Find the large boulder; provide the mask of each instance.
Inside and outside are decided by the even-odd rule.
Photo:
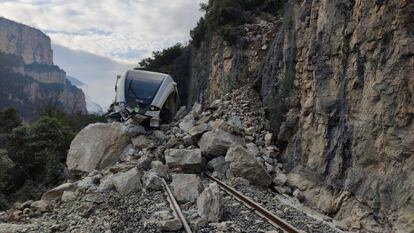
[[[232,174],[237,177],[241,177],[247,179],[250,183],[254,185],[263,186],[268,187],[272,182],[272,177],[267,173],[265,168],[257,161],[255,157],[251,154],[243,147],[239,145],[232,145],[229,149],[226,155],[225,160],[229,163],[229,167]]]
[[[203,163],[201,152],[199,149],[170,149],[165,151],[165,157],[166,165],[171,169],[175,169],[185,173],[196,173],[201,172]]]
[[[229,133],[222,130],[217,129],[215,130],[204,133],[200,140],[199,140],[198,144],[202,152],[207,155],[212,157],[216,157],[221,155],[225,155],[228,149],[231,145],[244,145],[244,140],[240,137]]]
[[[88,126],[81,130],[79,134],[74,139],[71,144],[67,158],[67,165],[69,170],[74,171],[92,172],[95,168],[100,170],[114,164],[118,160],[124,149],[130,142],[131,137],[143,131],[136,130],[136,127],[129,127],[120,123],[112,123],[108,124],[104,123],[96,123]]]
[[[178,202],[195,202],[197,199],[202,189],[202,184],[201,186],[200,180],[198,176],[194,174],[172,174],[172,181],[171,185],[173,193],[175,197]]]
[[[222,217],[223,213],[223,197],[221,193],[217,184],[218,183],[213,183],[202,192],[197,201],[197,204],[198,212],[202,219],[208,222],[219,222]]]

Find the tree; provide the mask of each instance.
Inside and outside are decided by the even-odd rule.
[[[58,119],[47,116],[43,116],[31,125],[23,126],[14,129],[10,137],[8,146],[9,156],[20,168],[25,171],[27,177],[36,181],[43,182],[48,185],[55,184],[56,178],[43,180],[47,173],[48,174],[56,174],[61,172],[59,163],[64,163],[66,159],[66,155],[71,141],[73,137],[73,133],[67,123],[58,121]]]
[[[21,120],[17,112],[14,108],[10,108],[0,112],[0,133],[8,133],[12,131],[12,129],[13,129],[21,125]]]

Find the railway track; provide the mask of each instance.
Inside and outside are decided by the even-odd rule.
[[[278,229],[279,228],[288,233],[304,233],[304,231],[300,231],[290,224],[272,213],[263,207],[259,204],[243,194],[216,178],[210,175],[205,174],[208,179],[217,183],[221,189],[229,194],[241,202],[241,203],[254,210],[256,214],[265,219],[272,225]]]
[[[291,233],[304,233],[305,231],[298,230],[287,222],[272,213],[253,200],[216,178],[210,175],[206,174],[204,175],[210,180],[217,183],[220,188],[227,193],[249,208],[253,209],[256,214],[266,220],[277,229],[283,230],[284,232]],[[190,233],[192,232],[181,210],[165,180],[163,180],[165,190],[167,194],[168,200],[171,204],[171,208],[174,212],[176,217],[180,220],[183,226],[186,233]]]
[[[192,233],[192,232],[182,212],[169,187],[165,181],[166,180],[162,179],[163,181],[164,188],[167,194],[168,200],[170,203],[171,207],[174,212],[176,217],[180,220],[183,226],[186,233]]]

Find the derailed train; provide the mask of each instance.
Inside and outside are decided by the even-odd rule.
[[[115,87],[116,96],[114,102],[111,106],[107,115],[111,119],[122,122],[132,119],[140,123],[148,125],[151,127],[158,127],[162,123],[167,123],[172,120],[180,106],[180,102],[176,83],[170,75],[166,74],[139,70],[128,70],[125,75],[117,77],[117,81]]]

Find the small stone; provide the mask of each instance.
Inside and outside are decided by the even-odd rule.
[[[143,184],[146,190],[152,190],[154,191],[163,190],[163,182],[161,178],[157,176],[157,175],[155,172],[151,171],[147,172],[146,172],[143,177]]]
[[[75,192],[71,191],[64,191],[62,195],[61,200],[64,202],[69,202],[75,200],[76,200],[77,196],[77,194]]]
[[[271,133],[267,133],[265,136],[265,145],[267,146],[271,146],[273,143],[273,134]]]
[[[152,161],[151,164],[151,171],[155,172],[157,175],[158,176],[167,179],[169,178],[169,173],[168,175],[169,170],[168,166],[164,164],[160,161]]]
[[[179,124],[180,129],[184,131],[185,132],[187,132],[194,126],[195,122],[193,115],[187,115]]]
[[[132,144],[135,149],[140,150],[146,148],[151,148],[155,146],[155,142],[149,139],[146,136],[142,135],[141,135],[137,137],[132,139]]]
[[[293,192],[293,196],[296,198],[301,202],[304,200],[304,196],[302,192],[298,189],[297,189]]]
[[[252,154],[254,156],[258,156],[260,153],[259,149],[256,144],[252,143],[247,143],[246,145],[247,149],[251,155]]]
[[[191,136],[189,135],[185,135],[187,136],[183,137],[183,141],[185,146],[189,146],[193,144],[193,141]]]
[[[250,136],[253,135],[254,131],[255,133],[255,127],[253,126],[245,129],[245,134]]]
[[[182,224],[180,220],[177,218],[169,220],[164,220],[160,222],[160,229],[163,231],[171,232],[173,231],[177,231],[181,229],[182,228]]]
[[[152,158],[147,154],[145,154],[139,158],[137,162],[137,167],[140,168],[141,168],[145,170],[149,170],[151,167],[151,163],[153,159],[154,158]]]
[[[47,202],[43,200],[41,200],[39,201],[34,202],[31,204],[31,208],[42,213],[45,212],[49,211],[51,207],[51,205]]]
[[[274,184],[279,186],[283,186],[285,185],[287,181],[287,177],[286,175],[282,173],[278,173],[274,178],[273,180]]]

